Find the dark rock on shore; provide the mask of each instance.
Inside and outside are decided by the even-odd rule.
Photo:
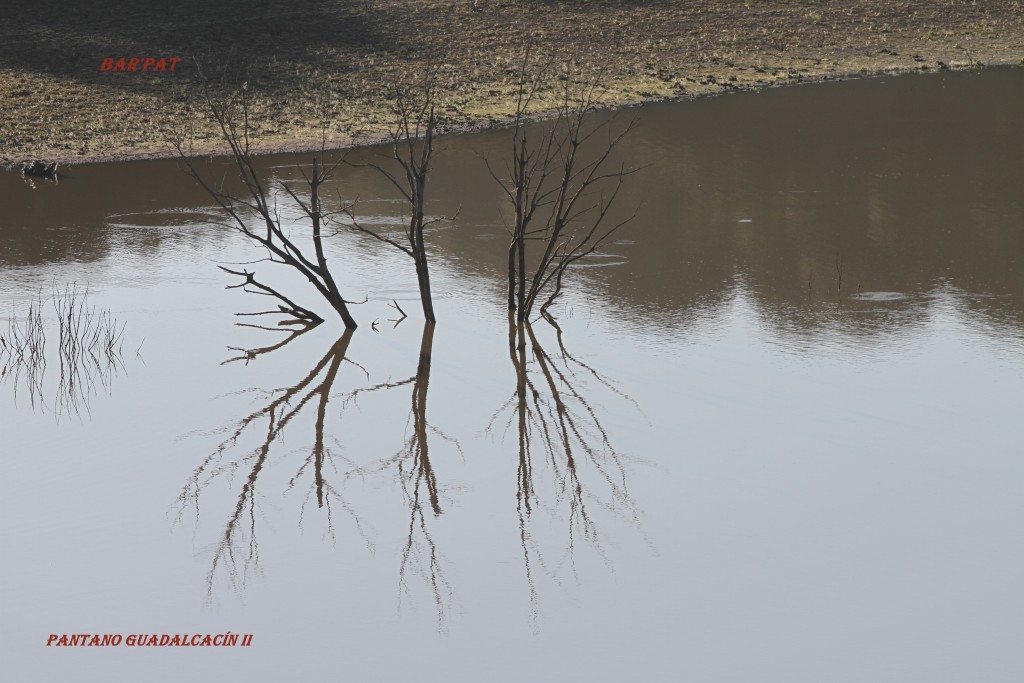
[[[28,177],[55,179],[57,178],[57,163],[55,162],[48,164],[39,160],[34,160],[25,164],[22,169],[23,174]]]

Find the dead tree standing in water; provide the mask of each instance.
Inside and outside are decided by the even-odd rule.
[[[391,156],[402,170],[397,174],[376,163],[350,165],[358,167],[368,166],[377,170],[400,192],[409,205],[410,217],[405,229],[405,241],[400,242],[360,224],[353,216],[349,216],[353,228],[397,248],[414,260],[422,307],[426,322],[436,323],[432,300],[428,260],[424,230],[442,218],[427,219],[425,215],[426,188],[433,151],[433,138],[439,121],[435,111],[437,99],[437,70],[431,66],[420,79],[410,84],[400,84],[395,87],[392,112],[396,121],[390,133]]]
[[[311,175],[305,179],[311,191],[308,203],[281,182],[281,187],[295,200],[309,220],[314,254],[308,256],[282,225],[271,189],[265,186],[255,168],[251,116],[251,98],[245,85],[224,97],[217,97],[211,91],[209,85],[204,79],[202,93],[206,107],[217,123],[222,137],[229,147],[237,174],[245,188],[245,196],[232,195],[221,186],[215,186],[200,174],[191,156],[179,140],[173,143],[191,176],[209,194],[229,218],[225,223],[267,251],[269,262],[290,267],[304,276],[338,315],[347,329],[355,329],[357,325],[331,271],[323,245],[325,221],[330,217],[323,212],[319,195],[321,186],[330,176],[333,167],[325,168],[314,157]],[[312,310],[299,305],[267,284],[256,280],[256,274],[247,270],[239,271],[221,267],[227,272],[244,278],[243,282],[232,287],[273,297],[279,301],[278,310],[265,313],[283,313],[296,321],[317,324],[324,319]]]
[[[611,225],[607,221],[609,213],[626,176],[633,172],[621,164],[616,169],[611,162],[613,153],[634,126],[635,118],[617,133],[611,130],[611,119],[591,126],[590,115],[597,110],[600,88],[598,81],[586,82],[569,74],[565,76],[553,119],[528,129],[526,117],[545,81],[552,76],[551,64],[537,65],[526,50],[520,71],[513,129],[512,156],[506,178],[499,177],[488,161],[487,168],[515,209],[508,255],[508,310],[515,311],[518,322],[527,321],[539,300],[542,315],[550,317],[548,310],[561,293],[565,274],[572,264],[593,253],[613,234],[636,215]],[[529,243],[538,243],[541,255],[536,256]]]

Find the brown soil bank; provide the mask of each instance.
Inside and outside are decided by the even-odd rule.
[[[168,154],[165,138],[190,126],[200,149],[216,150],[216,137],[203,113],[191,103],[197,77],[193,54],[213,64],[247,65],[249,88],[260,96],[265,149],[299,149],[316,144],[325,121],[332,146],[379,136],[388,124],[387,92],[400,74],[417,70],[431,54],[443,54],[447,122],[460,126],[504,119],[510,112],[516,64],[528,40],[541,52],[571,54],[605,75],[608,104],[686,96],[861,72],[924,70],[1021,63],[1024,58],[1024,3],[1017,0],[583,0],[555,2],[532,0],[178,0],[161,4],[107,0],[84,3],[53,0],[41,3],[9,3],[0,30],[0,160],[10,163],[33,158],[70,162]],[[109,71],[100,70],[104,58],[183,58],[173,71]]]

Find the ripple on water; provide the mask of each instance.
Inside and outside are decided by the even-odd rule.
[[[213,221],[222,220],[222,216],[211,207],[209,210],[192,210],[166,209],[149,212],[121,213],[110,214],[106,218],[106,223],[109,227],[122,228],[154,228],[191,226],[208,224]]]
[[[850,296],[851,299],[863,301],[876,302],[903,301],[909,298],[907,294],[900,292],[895,292],[879,291],[877,292],[860,292]]]

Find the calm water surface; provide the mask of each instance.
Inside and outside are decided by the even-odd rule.
[[[446,137],[434,171],[432,213],[457,216],[431,234],[439,324],[432,333],[421,326],[411,260],[350,233],[332,238],[334,264],[362,327],[347,336],[332,321],[271,351],[287,335],[238,325],[265,303],[232,289],[217,264],[251,261],[260,255],[213,221],[217,211],[173,161],[84,165],[32,190],[16,173],[0,174],[0,328],[56,282],[89,285],[89,300],[126,323],[123,359],[69,403],[52,360],[36,394],[21,375],[0,380],[3,679],[8,680],[186,680],[719,681],[1019,681],[1024,675],[1024,420],[1024,127],[1024,71],[994,71],[816,85],[645,108],[624,161],[642,169],[620,197],[622,210],[642,209],[627,233],[580,269],[557,312],[562,334],[541,321],[524,356],[510,355],[501,285],[508,212],[479,158],[503,159],[506,131]],[[49,633],[223,633],[254,633],[253,647],[226,649],[47,649]],[[378,226],[400,221],[402,208],[380,179],[339,167],[329,190]],[[264,174],[301,190],[300,156],[261,159]],[[525,410],[518,400],[519,370],[526,375]],[[411,315],[395,327],[394,299]],[[282,215],[297,219],[295,205],[281,198]]]

